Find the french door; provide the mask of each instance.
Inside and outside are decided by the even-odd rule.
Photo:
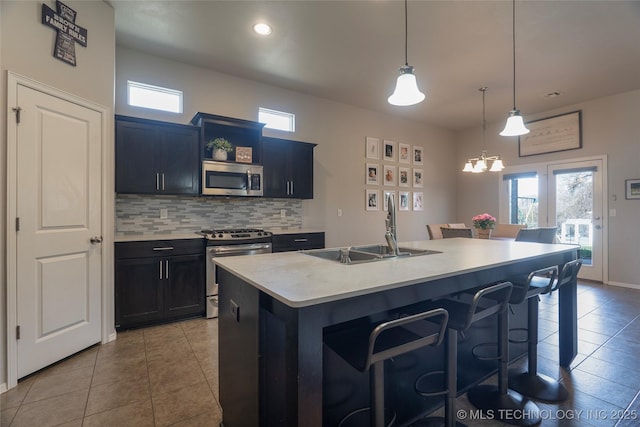
[[[603,213],[604,205],[604,195],[605,163],[603,158],[558,162],[514,167],[502,174],[500,185],[500,222],[525,224],[529,227],[557,226],[556,238],[559,243],[580,244],[578,255],[583,261],[580,278],[602,282],[605,277],[604,270],[605,250],[606,242],[603,237],[606,221]]]

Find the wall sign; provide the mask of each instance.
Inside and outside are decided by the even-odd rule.
[[[57,31],[56,41],[53,56],[76,67],[75,41],[86,48],[87,44],[87,29],[86,29],[75,24],[77,12],[60,1],[56,1],[56,12],[44,3],[42,4],[42,24],[52,27]]]
[[[574,149],[578,149],[582,147],[581,133],[581,111],[576,111],[526,123],[531,133],[519,137],[519,157],[569,150]]]

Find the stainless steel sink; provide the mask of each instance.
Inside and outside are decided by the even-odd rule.
[[[368,262],[379,261],[396,257],[389,250],[388,246],[384,245],[369,245],[365,246],[327,249],[322,249],[303,251],[304,254],[313,256],[345,264],[358,264]],[[437,251],[406,248],[400,248],[400,257],[405,257],[425,255],[441,253]]]
[[[351,247],[351,250],[354,251],[364,252],[378,255],[382,257],[391,257],[395,256],[390,252],[388,245],[370,245],[366,246]],[[411,248],[399,247],[399,256],[416,256],[433,254],[442,253],[438,251],[418,249]]]

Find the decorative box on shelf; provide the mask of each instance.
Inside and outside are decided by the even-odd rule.
[[[236,150],[236,162],[247,163],[252,163],[252,148],[250,147],[236,147],[235,152]]]

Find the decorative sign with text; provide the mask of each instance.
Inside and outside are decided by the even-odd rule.
[[[77,12],[60,1],[56,1],[56,12],[44,3],[42,4],[42,24],[49,26],[57,30],[56,41],[53,56],[76,67],[75,41],[86,48],[87,44],[87,29],[86,29],[75,24]]]

